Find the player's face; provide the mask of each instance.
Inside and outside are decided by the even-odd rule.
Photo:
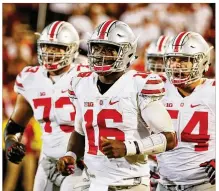
[[[66,51],[66,47],[65,46],[57,45],[46,44],[42,44],[41,46],[42,52],[43,53],[42,56],[43,64],[46,64],[51,65],[55,64],[60,61],[63,57]]]
[[[107,65],[111,65],[117,60],[118,52],[118,47],[114,45],[106,44],[99,43],[99,44],[96,43],[91,46],[91,53],[93,57],[93,63],[98,66]]]
[[[151,70],[156,73],[164,72],[165,70],[164,64],[163,57],[149,57],[148,60],[150,66],[150,70]]]
[[[177,57],[173,56],[175,57],[170,57],[167,59],[166,66],[167,68],[171,69],[172,73],[172,77],[174,78],[181,79],[185,79],[189,78],[190,74],[193,64],[192,58],[186,57]]]

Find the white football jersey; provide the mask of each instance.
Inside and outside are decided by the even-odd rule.
[[[164,90],[164,84],[158,75],[154,74],[137,73],[136,71],[130,70],[122,76],[102,95],[99,91],[97,86],[98,74],[90,72],[79,73],[77,77],[73,78],[69,90],[69,96],[76,105],[77,111],[75,125],[75,130],[80,134],[85,136],[85,151],[84,160],[94,181],[101,181],[100,183],[109,185],[114,182],[126,178],[144,176],[149,176],[149,168],[147,162],[147,156],[143,155],[139,155],[129,156],[117,159],[109,159],[102,153],[100,145],[101,141],[101,136],[111,139],[116,139],[122,141],[140,139],[149,136],[150,128],[147,129],[147,125],[143,120],[141,116],[141,110],[147,106],[152,100],[159,99]]]
[[[165,84],[166,90],[166,94],[162,100],[172,119],[175,131],[176,131],[178,139],[178,143],[177,147],[170,151],[162,153],[157,156],[159,172],[161,176],[161,183],[166,184],[174,184],[181,185],[198,184],[209,180],[205,172],[205,168],[198,166],[204,162],[215,158],[215,126],[216,128],[215,119],[215,109],[216,105],[215,100],[216,96],[215,91],[215,80],[206,78],[204,83],[196,87],[194,91],[188,96],[183,98],[179,93],[176,87],[168,82]]]
[[[15,91],[25,97],[28,102],[32,108],[35,118],[40,124],[43,134],[42,133],[43,149],[42,147],[43,152],[46,156],[51,157],[58,158],[62,156],[66,153],[68,141],[72,131],[74,129],[75,109],[73,105],[70,101],[68,95],[68,89],[69,83],[73,75],[80,71],[88,71],[87,66],[83,65],[76,65],[72,64],[70,70],[62,75],[58,81],[54,85],[50,78],[47,77],[48,72],[44,68],[43,66],[27,67],[24,68],[21,73],[17,76],[14,88]]]

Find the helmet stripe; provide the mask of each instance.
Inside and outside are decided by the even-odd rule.
[[[178,36],[177,36],[173,45],[174,47],[174,52],[178,52],[179,51],[179,47],[183,41],[185,37],[190,33],[188,32],[181,32],[181,34],[180,32]]]
[[[99,28],[97,36],[99,36],[100,32],[102,28],[102,26],[107,22],[103,22],[100,26],[100,28]]]
[[[100,29],[99,35],[99,39],[106,39],[104,38],[108,35],[106,35],[108,31],[108,30],[110,27],[115,21],[116,20],[108,20],[110,21],[106,21],[102,26]]]
[[[161,52],[164,44],[164,40],[168,37],[164,36],[161,36],[158,41],[158,51]]]
[[[63,21],[58,21],[54,22],[54,23],[51,27],[49,35],[50,35],[50,38],[54,38],[54,36],[56,33],[58,29],[62,22]]]

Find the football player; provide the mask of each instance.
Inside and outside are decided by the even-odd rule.
[[[103,23],[97,27],[88,42],[88,61],[93,72],[88,72],[80,73],[72,79],[69,91],[69,95],[76,107],[75,132],[71,135],[66,155],[58,160],[57,166],[59,171],[66,175],[70,174],[74,169],[75,162],[79,156],[84,155],[84,161],[87,167],[90,175],[91,183],[89,191],[125,190],[146,191],[150,191],[149,180],[149,168],[147,162],[147,154],[159,153],[173,149],[176,144],[176,139],[169,114],[159,100],[164,94],[163,82],[159,76],[155,74],[148,75],[145,73],[139,73],[132,70],[126,71],[135,58],[137,43],[136,37],[130,27],[123,22],[115,20],[111,20]],[[154,135],[149,135],[152,130]],[[85,153],[82,152],[85,146]]]
[[[168,111],[173,121],[175,131],[177,132],[178,146],[168,152],[158,154],[157,157],[159,173],[160,177],[157,191],[182,190],[194,191],[201,190],[215,190],[215,160],[215,105],[215,79],[208,79],[203,77],[203,74],[209,69],[210,52],[211,48],[200,34],[193,32],[181,32],[173,39],[167,48],[164,57],[166,74],[170,83],[165,83],[166,93],[162,100]]]
[[[8,122],[4,133],[4,137],[6,146],[6,152],[8,160],[16,164],[19,164],[25,155],[25,146],[20,142],[26,126],[32,116],[39,122],[43,132],[42,139],[43,143],[42,148],[42,152],[36,174],[34,186],[34,191],[41,191],[43,190],[52,191],[53,187],[65,191],[71,189],[73,184],[78,181],[82,171],[78,168],[74,176],[65,177],[56,171],[56,162],[58,158],[64,155],[67,147],[69,137],[74,129],[75,111],[75,106],[71,103],[67,93],[70,80],[72,76],[76,74],[77,70],[82,69],[82,65],[71,64],[77,58],[79,43],[79,37],[77,32],[71,24],[63,21],[55,21],[46,27],[40,35],[37,44],[37,50],[39,66],[29,67],[25,67],[19,75],[17,76],[14,88],[18,95],[14,111]]]
[[[163,35],[162,35],[155,41],[151,42],[151,43],[148,48],[145,52],[145,63],[146,61],[145,67],[145,71],[152,72],[159,74],[164,74],[165,72],[165,67],[163,58],[165,50],[165,49],[170,41],[171,38],[167,36]]]

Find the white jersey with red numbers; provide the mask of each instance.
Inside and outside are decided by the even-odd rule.
[[[77,110],[75,126],[75,130],[80,134],[85,136],[85,150],[84,161],[88,168],[90,175],[94,182],[109,185],[124,178],[149,176],[149,169],[146,155],[137,155],[115,159],[109,159],[101,152],[100,141],[101,136],[111,139],[116,139],[122,141],[140,139],[149,136],[150,129],[146,125],[141,116],[141,110],[154,100],[159,99],[164,90],[164,84],[158,75],[154,74],[137,73],[136,71],[130,70],[122,76],[102,95],[99,91],[97,86],[98,74],[90,72],[79,73],[77,77],[72,79],[69,91],[69,95],[76,106]]]
[[[216,108],[215,99],[215,80],[206,78],[204,83],[196,87],[192,94],[183,98],[179,93],[176,87],[168,82],[165,84],[166,88],[166,94],[162,100],[173,121],[174,128],[177,134],[178,139],[178,143],[177,147],[170,151],[162,153],[157,156],[159,172],[161,176],[161,183],[167,185],[175,184],[178,185],[185,185],[200,184],[206,182],[208,182],[207,173],[205,173],[205,168],[198,166],[204,162],[215,158],[215,126],[216,128],[215,119],[215,106]]]
[[[68,89],[69,83],[73,75],[80,71],[88,71],[87,67],[80,65],[76,65],[72,64],[70,70],[62,75],[58,81],[54,84],[48,76],[48,72],[44,68],[43,66],[27,67],[24,68],[21,73],[17,76],[14,88],[15,92],[16,92],[24,96],[32,108],[34,115],[35,119],[39,122],[42,129],[43,153],[49,157],[58,158],[64,155],[66,151],[69,138],[71,133],[74,128],[75,108],[70,101],[68,95]]]

